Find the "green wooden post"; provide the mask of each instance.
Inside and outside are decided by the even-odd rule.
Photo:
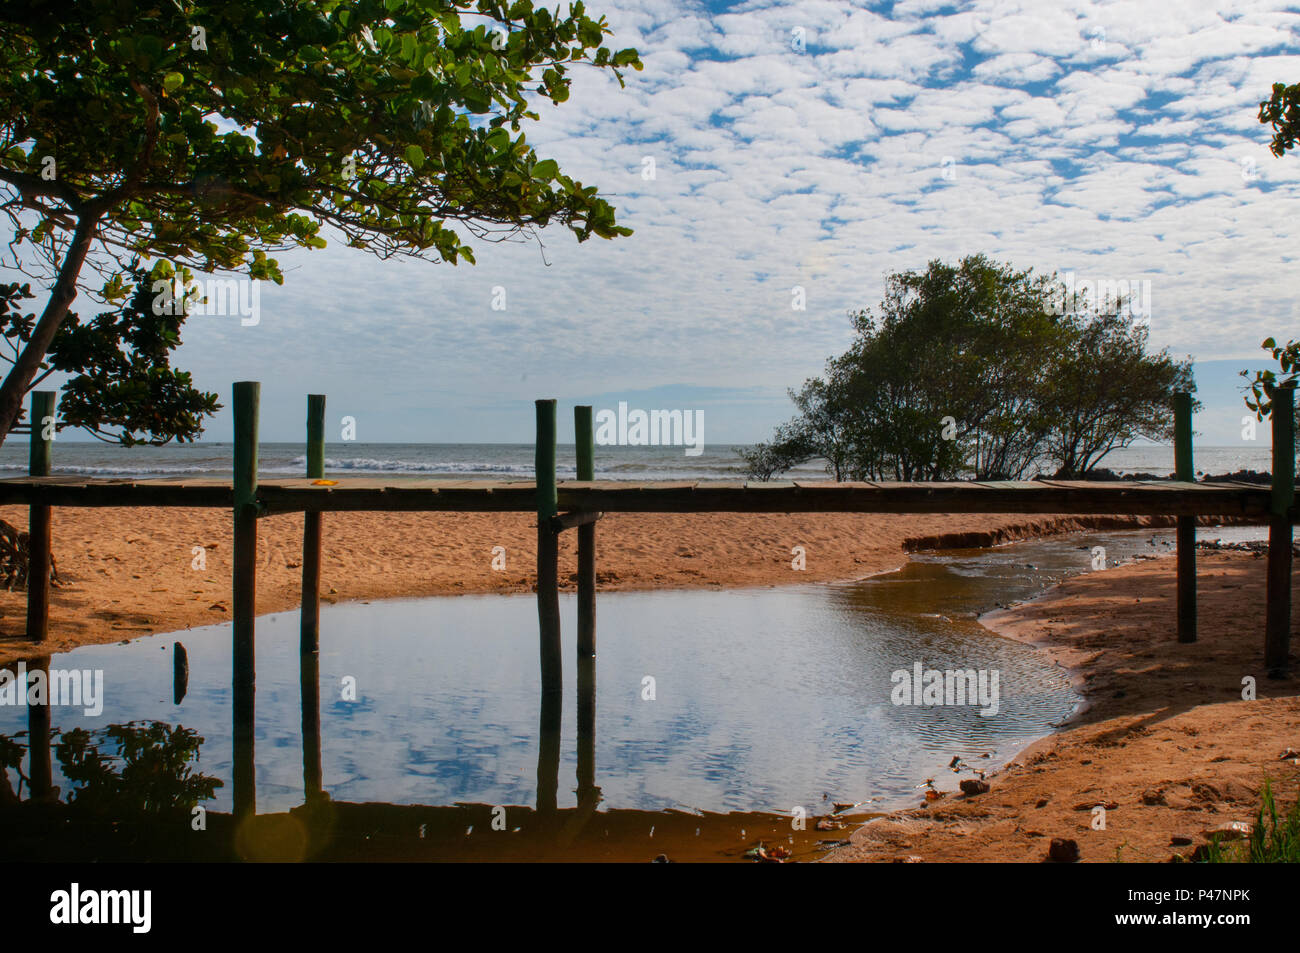
[[[323,789],[322,751],[320,717],[319,620],[323,514],[319,511],[309,511],[304,514],[300,648],[300,684],[304,787],[306,803],[319,802]],[[306,455],[306,477],[313,479],[324,479],[325,421],[326,395],[308,395]]]
[[[304,514],[304,526],[302,560],[302,585],[300,647],[300,653],[316,653],[319,649],[319,602],[322,535],[322,512],[309,511]],[[324,435],[325,395],[308,395],[306,459],[306,477],[321,480],[324,476]]]
[[[1289,650],[1291,619],[1291,590],[1293,531],[1290,513],[1295,501],[1295,468],[1296,438],[1294,422],[1295,382],[1291,381],[1274,389],[1272,397],[1272,493],[1268,549],[1265,666],[1270,677],[1285,677],[1289,666]]]
[[[52,508],[48,505],[35,502],[29,505],[29,556],[27,582],[28,591],[26,625],[26,636],[31,642],[43,642],[47,639],[50,598],[50,577],[52,542]],[[55,393],[51,391],[39,391],[31,393],[29,475],[33,477],[49,477],[52,471],[52,447],[55,417]]]
[[[578,644],[577,793],[580,808],[592,810],[599,801],[600,792],[595,783],[595,658],[596,585],[595,562],[595,523],[589,523],[578,527]],[[575,406],[575,437],[578,481],[594,481],[594,455],[595,451],[592,406]]]
[[[235,817],[242,818],[256,813],[254,754],[255,648],[255,605],[257,537],[258,435],[260,388],[259,382],[238,382],[233,385],[234,442],[233,453],[234,532],[232,614],[233,619],[232,648],[234,731],[233,799]]]
[[[1176,600],[1177,638],[1180,643],[1194,643],[1197,639],[1196,521],[1196,516],[1185,515],[1177,517],[1177,593]],[[1173,403],[1175,419],[1175,476],[1178,481],[1195,482],[1192,436],[1192,397],[1190,393],[1174,394]]]
[[[589,523],[578,527],[577,634],[577,648],[579,659],[594,656],[596,651],[595,632],[596,612],[595,523]],[[592,406],[583,405],[574,408],[577,477],[579,481],[594,481],[594,436]]]
[[[550,521],[558,513],[558,493],[556,477],[556,400],[536,400],[536,431],[535,472],[538,521],[537,580],[542,686],[544,694],[562,692],[561,634],[558,594],[558,535]]]

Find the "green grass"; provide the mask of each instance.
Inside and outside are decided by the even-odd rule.
[[[1220,843],[1210,842],[1204,859],[1208,863],[1300,863],[1300,798],[1284,816],[1280,816],[1269,781],[1265,780],[1261,796],[1261,803],[1249,840],[1224,846]]]

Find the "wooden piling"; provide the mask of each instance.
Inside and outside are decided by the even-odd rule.
[[[594,522],[578,526],[577,635],[577,651],[580,659],[594,656],[596,651],[595,634],[596,602],[595,538],[596,526]],[[594,481],[594,438],[592,406],[576,406],[574,412],[577,467],[577,480],[582,481]]]
[[[233,737],[234,749],[233,789],[234,813],[238,819],[256,814],[254,754],[255,644],[255,605],[257,536],[258,432],[260,389],[259,382],[238,382],[233,385],[234,445],[233,579],[232,584]]]
[[[302,585],[300,653],[316,653],[319,649],[319,601],[322,539],[322,513],[318,512],[305,512],[302,555]],[[324,476],[324,433],[325,395],[308,395],[306,458],[306,477],[321,480]]]
[[[34,503],[29,506],[29,547],[28,556],[26,637],[32,642],[43,642],[47,639],[50,596],[50,577],[52,542],[52,507],[44,503]],[[29,474],[33,477],[49,477],[52,471],[52,444],[54,432],[55,393],[51,391],[38,391],[31,393]]]
[[[556,475],[556,400],[538,399],[536,403],[536,429],[535,474],[538,521],[537,562],[537,590],[540,631],[540,654],[543,693],[562,692],[561,632],[558,593],[558,535],[550,523],[558,511],[558,493]]]
[[[1295,397],[1295,381],[1290,381],[1286,385],[1275,387],[1272,396],[1272,488],[1267,575],[1265,666],[1270,677],[1285,677],[1289,666],[1289,651],[1291,620],[1291,590],[1293,531],[1290,512],[1295,500],[1295,465],[1296,439],[1294,419]]]
[[[1194,643],[1197,639],[1196,523],[1196,516],[1178,516],[1176,529],[1177,551],[1177,591],[1176,600],[1177,638],[1180,643]],[[1192,397],[1190,393],[1174,394],[1173,403],[1175,419],[1175,478],[1181,482],[1195,482],[1192,435]]]

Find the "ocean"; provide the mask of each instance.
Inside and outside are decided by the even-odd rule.
[[[399,479],[432,478],[502,480],[533,478],[533,445],[527,444],[338,443],[326,446],[326,470],[329,475],[384,475]],[[56,440],[53,452],[54,474],[133,479],[174,479],[184,477],[230,477],[232,444],[215,442],[131,448],[91,441]],[[744,480],[744,466],[737,454],[742,445],[707,446],[699,456],[686,456],[681,447],[596,447],[596,479],[631,481],[676,480]],[[1196,448],[1197,472],[1212,474],[1232,473],[1242,469],[1269,471],[1271,453],[1265,440],[1259,446],[1205,447]],[[1173,447],[1149,445],[1112,452],[1102,463],[1118,473],[1172,474]],[[302,476],[305,466],[304,446],[298,443],[261,443],[259,472],[265,478]],[[0,477],[15,477],[27,473],[27,443],[16,437],[0,448]],[[813,460],[775,479],[830,480],[821,464]],[[558,449],[558,474],[561,479],[576,479],[574,446],[561,444]]]

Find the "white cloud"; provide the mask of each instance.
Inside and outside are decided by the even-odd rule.
[[[546,231],[544,252],[529,243],[480,248],[478,267],[379,262],[346,248],[284,257],[297,270],[263,298],[266,315],[259,330],[194,325],[184,351],[203,385],[225,391],[231,377],[273,380],[294,398],[314,388],[341,389],[340,404],[400,391],[403,408],[429,395],[409,439],[452,439],[421,431],[418,421],[482,405],[676,384],[761,388],[776,395],[815,372],[850,340],[846,310],[878,304],[885,273],[980,251],[1025,268],[1153,277],[1153,343],[1208,358],[1253,355],[1258,337],[1300,332],[1291,258],[1300,238],[1300,217],[1288,209],[1300,180],[1300,155],[1276,160],[1253,113],[1274,80],[1300,81],[1300,14],[1277,3],[1038,3],[907,0],[892,6],[892,17],[845,2],[746,2],[715,16],[697,2],[591,0],[589,7],[609,18],[616,47],[637,46],[647,65],[621,91],[608,75],[577,69],[571,100],[528,129],[529,139],[574,177],[600,186],[637,233],[629,239],[578,245],[564,232]],[[491,311],[492,287],[508,289],[508,311]],[[794,284],[806,287],[808,311],[790,310]],[[795,27],[807,31],[803,53],[789,44]],[[645,155],[655,157],[655,179],[640,176]]]

